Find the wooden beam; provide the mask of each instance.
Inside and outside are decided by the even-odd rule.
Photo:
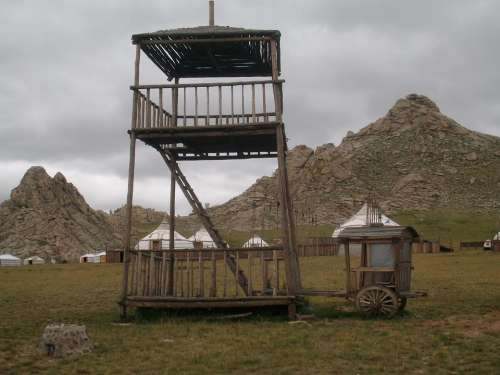
[[[182,39],[169,39],[147,40],[133,41],[133,44],[145,45],[158,44],[164,45],[179,44],[209,43],[226,43],[237,42],[260,41],[265,41],[274,40],[270,37],[264,36],[258,37],[236,37],[214,38],[194,38],[190,39],[186,38]]]
[[[174,172],[171,169],[170,192],[170,215],[169,238],[170,261],[168,265],[169,269],[168,275],[169,275],[167,282],[167,295],[173,295],[174,289],[174,264],[175,260],[173,251],[175,247],[175,201],[176,179]],[[171,127],[177,127],[178,107],[178,88],[174,88],[172,94],[172,120]],[[176,78],[174,83],[178,84],[179,80],[180,79]]]
[[[207,297],[203,298],[182,298],[132,297],[128,297],[124,304],[133,307],[167,308],[184,308],[188,309],[197,308],[246,308],[256,306],[289,306],[289,304],[294,302],[294,298],[287,296],[271,296],[267,297],[250,297],[228,298],[211,298]]]
[[[297,290],[301,288],[300,273],[297,254],[296,253],[296,244],[295,227],[292,204],[290,197],[288,180],[286,163],[285,148],[286,141],[282,119],[283,108],[282,89],[281,83],[273,83],[273,89],[275,104],[276,119],[279,123],[276,134],[277,142],[278,166],[278,179],[281,220],[283,246],[285,247],[285,265],[288,290],[289,294],[294,295]],[[278,62],[277,41],[271,41],[272,69],[272,77],[274,82],[278,80],[279,71],[278,70]]]
[[[125,229],[126,231],[124,238],[124,266],[121,297],[121,301],[125,301],[128,291],[128,276],[130,263],[129,254],[131,243],[132,217],[133,190],[134,184],[135,158],[135,153],[136,137],[134,133],[130,133],[129,163],[128,184],[126,216],[127,220]],[[137,45],[136,50],[134,68],[134,85],[139,85],[140,60],[140,49]],[[134,93],[133,98],[131,129],[135,127],[137,119],[137,103],[138,97],[136,93]],[[121,318],[126,320],[127,314],[126,305],[122,304],[121,307]]]
[[[285,79],[277,79],[265,80],[241,81],[223,82],[197,83],[175,84],[159,84],[135,85],[129,86],[131,90],[139,89],[143,89],[174,88],[184,88],[207,87],[228,86],[226,87],[235,86],[247,85],[258,84],[263,84],[284,83]]]

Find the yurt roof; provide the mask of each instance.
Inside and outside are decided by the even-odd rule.
[[[170,237],[170,227],[168,222],[165,218],[160,225],[152,232],[143,238],[142,239],[141,241],[160,240],[168,240]],[[188,241],[188,239],[187,239],[179,233],[175,231],[174,232],[174,240],[183,240]]]
[[[209,242],[213,242],[213,241],[208,232],[205,228],[201,228],[190,237],[188,239],[192,241]]]
[[[11,254],[1,254],[0,257],[1,260],[19,260],[21,259]]]
[[[88,253],[81,255],[80,258],[89,257],[94,257],[97,255],[92,253],[91,253]]]
[[[268,246],[268,243],[264,240],[258,235],[255,234],[248,240],[243,244],[243,247],[249,247],[254,244],[258,244],[258,246]]]
[[[363,227],[368,225],[367,220],[367,215],[368,205],[365,203],[357,213],[355,214],[342,224],[333,232],[332,237],[338,237],[338,235],[343,228],[350,227]],[[385,226],[400,226],[400,225],[382,213],[381,218],[381,223]]]

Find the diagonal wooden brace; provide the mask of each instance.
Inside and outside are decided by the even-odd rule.
[[[177,183],[194,211],[199,217],[203,225],[218,248],[228,248],[227,244],[223,239],[213,224],[208,214],[191,187],[186,178],[181,171],[178,164],[169,151],[157,147],[156,149],[158,150],[170,171],[175,177]],[[226,256],[226,262],[233,274],[237,275],[238,283],[246,296],[248,292],[248,281],[243,271],[237,267],[234,254],[229,253],[230,256]]]

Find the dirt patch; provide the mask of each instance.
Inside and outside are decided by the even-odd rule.
[[[488,332],[500,332],[500,310],[496,310],[480,315],[454,315],[442,320],[437,320],[427,321],[425,325],[430,327],[439,328],[454,329],[468,337],[476,337]]]

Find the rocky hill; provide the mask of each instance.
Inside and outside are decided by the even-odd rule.
[[[426,97],[413,94],[396,102],[386,115],[356,133],[349,132],[340,145],[326,144],[313,149],[302,145],[288,151],[287,160],[296,220],[299,225],[322,224],[333,225],[342,221],[371,194],[375,196],[388,214],[410,211],[422,212],[439,209],[497,215],[500,210],[500,138],[469,130],[441,113],[436,104]],[[82,253],[108,247],[121,246],[123,230],[125,226],[125,208],[120,208],[109,214],[91,208],[73,185],[60,173],[51,178],[42,167],[32,167],[26,173],[18,187],[12,190],[10,199],[0,204],[0,251],[8,251],[20,256],[37,255],[47,258],[54,256],[60,260],[74,260]],[[260,178],[242,194],[221,205],[209,208],[209,212],[217,226],[225,231],[232,230],[271,229],[276,227],[278,212],[275,175]],[[132,236],[136,241],[155,228],[167,214],[162,212],[135,206]],[[192,234],[200,225],[195,216],[177,218],[177,230],[186,235]]]
[[[144,208],[140,206],[133,206],[132,213],[132,241],[133,243],[142,238],[156,228],[161,222],[168,215],[164,212],[149,208]],[[110,213],[107,219],[117,236],[122,240],[126,224],[126,207],[125,205]]]
[[[325,144],[314,150],[306,146],[297,146],[288,153],[287,160],[293,200],[298,224],[334,224],[340,222],[351,214],[370,193],[374,195],[389,214],[404,211],[424,211],[432,209],[446,209],[477,212],[498,212],[500,205],[500,138],[472,131],[441,113],[437,105],[425,96],[411,94],[405,98],[398,100],[385,116],[355,133],[349,132],[340,145]],[[212,207],[210,211],[216,224],[222,227],[236,229],[274,227],[277,215],[276,192],[276,175],[261,178],[242,194],[219,206]]]
[[[0,250],[9,252],[22,257],[33,255],[38,255],[47,259],[54,257],[60,261],[65,260],[75,260],[83,253],[100,249],[117,244],[118,239],[105,213],[101,211],[95,211],[90,207],[74,185],[67,182],[65,178],[61,173],[57,173],[52,179],[42,167],[31,167],[25,174],[20,183],[11,193],[10,199],[0,204]]]

